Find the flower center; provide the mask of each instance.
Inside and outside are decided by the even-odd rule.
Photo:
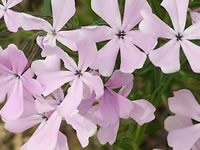
[[[117,35],[119,39],[124,39],[125,35],[126,37],[126,32],[124,31],[118,31],[120,32],[115,35]]]
[[[77,70],[75,74],[75,75],[79,77],[82,76],[81,70]]]
[[[54,31],[53,29],[51,34],[54,36],[56,36],[56,34],[57,34],[55,30]]]
[[[20,75],[16,74],[14,74],[15,77],[19,79],[20,79]]]
[[[183,37],[179,32],[176,36],[177,40],[177,41],[181,41]]]

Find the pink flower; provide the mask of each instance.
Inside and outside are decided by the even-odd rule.
[[[95,43],[83,40],[84,41],[79,42],[77,45],[79,49],[79,60],[78,67],[76,64],[73,59],[68,56],[65,52],[61,50],[57,47],[51,48],[50,46],[48,52],[50,52],[54,53],[54,51],[61,52],[56,55],[63,60],[67,71],[53,70],[52,71],[38,74],[35,70],[41,69],[40,68],[44,62],[40,61],[39,62],[37,61],[33,63],[32,67],[34,71],[38,76],[38,80],[44,85],[45,89],[43,93],[44,97],[48,95],[65,84],[66,83],[70,82],[71,87],[68,90],[67,96],[65,98],[64,102],[59,106],[58,110],[59,112],[63,117],[68,113],[72,112],[77,109],[77,108],[81,102],[81,100],[87,97],[91,97],[92,93],[95,92],[97,98],[98,98],[103,95],[103,84],[101,79],[99,76],[93,75],[87,70],[91,63],[95,60],[97,51]],[[57,63],[52,61],[50,62],[49,60],[48,65],[54,64]]]
[[[37,17],[32,16],[27,14],[23,14],[21,18],[21,24],[23,29],[26,30],[42,30],[48,33],[47,34],[47,35],[42,37],[38,37],[37,40],[38,45],[42,48],[44,48],[46,46],[50,46],[55,47],[56,45],[56,40],[57,40],[66,46],[73,50],[77,50],[77,48],[74,41],[77,37],[77,31],[60,31],[68,21],[75,13],[75,1],[73,0],[58,0],[60,1],[55,0],[51,0],[53,17],[53,26],[48,22],[47,21]]]
[[[100,26],[86,27],[81,29],[87,32],[92,39],[97,42],[108,40],[110,40],[99,52],[96,60],[92,66],[95,69],[99,69],[100,74],[105,76],[109,76],[112,74],[119,49],[120,49],[121,62],[120,71],[127,73],[132,73],[136,69],[142,68],[143,65],[146,59],[146,53],[153,49],[156,44],[156,40],[151,36],[146,35],[139,30],[134,30],[132,29],[143,19],[139,12],[143,9],[151,11],[151,9],[146,0],[126,0],[123,22],[122,23],[118,4],[118,0],[92,0],[92,9],[102,18],[108,23],[110,27],[106,26]],[[140,51],[140,47],[144,52]]]
[[[200,106],[197,102],[192,94],[189,90],[184,89],[174,92],[174,97],[171,98],[170,97],[168,101],[170,110],[176,115],[172,116],[169,116],[165,121],[165,129],[169,132],[168,137],[168,143],[173,149],[174,150],[191,150],[189,149],[195,150],[199,150],[200,148],[200,125],[199,120],[200,122],[200,115],[199,117],[200,111]],[[197,121],[198,123],[193,124],[193,120]]]
[[[189,41],[190,40],[200,39],[200,32],[199,27],[200,23],[196,23],[185,29],[186,19],[189,0],[163,0],[161,5],[167,10],[171,19],[174,29],[173,29],[153,14],[146,11],[142,11],[142,15],[144,19],[140,24],[139,27],[143,32],[148,33],[156,37],[164,38],[165,39],[169,39],[169,41],[165,44],[159,48],[151,52],[150,51],[149,57],[153,64],[156,66],[160,67],[164,73],[172,73],[178,71],[180,68],[180,47],[182,47],[183,51],[186,56],[193,71],[199,73],[200,71],[200,58],[199,60],[200,54],[200,47],[196,45]]]
[[[16,119],[20,117],[22,114],[24,110],[24,95],[28,93],[32,95],[37,98],[41,98],[42,88],[39,82],[32,78],[33,77],[33,73],[31,71],[28,66],[28,61],[23,52],[17,49],[16,45],[11,44],[4,50],[3,51],[0,47],[0,91],[1,95],[0,98],[0,102],[4,102],[6,95],[7,97],[7,101],[6,103],[1,110],[1,115],[4,121],[5,120]]]
[[[72,125],[72,127],[76,130],[78,138],[80,142],[83,147],[87,146],[89,141],[88,142],[89,137],[90,137],[95,134],[97,128],[95,124],[94,124],[89,120],[83,116],[77,113],[69,114],[67,114],[64,118],[59,115],[57,111],[57,108],[60,104],[64,98],[64,95],[61,89],[59,89],[53,93],[54,99],[51,97],[46,97],[48,98],[44,101],[38,101],[36,100],[31,103],[28,103],[27,107],[31,108],[23,115],[23,117],[16,120],[6,121],[5,124],[5,128],[10,131],[16,133],[21,133],[39,123],[40,123],[39,127],[37,129],[29,140],[22,146],[21,150],[34,150],[38,149],[59,150],[68,150],[68,147],[67,140],[66,136],[59,131],[60,126],[63,119],[67,121],[68,124]]]
[[[3,5],[0,5],[0,18],[2,18],[4,16],[5,23],[9,31],[13,32],[17,32],[19,27],[20,27],[20,21],[19,23],[20,17],[20,13],[16,12],[11,10],[11,8],[22,2],[24,0],[2,0]]]
[[[152,121],[155,117],[153,113],[154,113],[155,109],[148,101],[144,100],[130,101],[130,100],[126,98],[129,94],[132,89],[133,85],[133,78],[132,74],[125,74],[118,70],[113,73],[113,74],[109,81],[104,85],[104,94],[99,100],[99,104],[96,105],[89,109],[92,105],[94,101],[94,96],[93,99],[83,100],[79,107],[80,111],[80,113],[86,114],[92,118],[91,116],[94,116],[93,121],[97,123],[100,127],[100,128],[97,135],[99,140],[101,144],[106,144],[104,143],[108,142],[112,145],[115,141],[117,134],[118,131],[120,118],[126,119],[130,117],[135,120],[141,125],[145,124],[144,123]],[[114,89],[119,89],[117,88],[121,88],[119,92],[119,93],[114,92]],[[88,109],[88,111],[85,110]]]

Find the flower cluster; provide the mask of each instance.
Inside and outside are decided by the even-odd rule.
[[[163,72],[167,74],[176,72],[180,70],[180,49],[182,49],[190,65],[193,72],[200,73],[200,47],[191,41],[200,39],[200,17],[197,10],[190,12],[193,20],[193,24],[186,28],[186,22],[189,0],[163,0],[161,5],[169,13],[173,27],[169,26],[153,13],[149,3],[145,0],[126,0],[122,18],[119,7],[118,0],[91,0],[91,6],[93,11],[107,23],[107,25],[84,26],[78,29],[70,30],[63,30],[65,25],[75,13],[75,0],[51,0],[53,24],[41,18],[25,13],[12,11],[12,7],[17,5],[23,0],[2,0],[2,5],[0,5],[0,17],[4,17],[7,28],[10,32],[17,32],[20,27],[25,31],[45,31],[43,35],[38,35],[36,41],[41,50],[42,59],[33,61],[27,59],[23,51],[18,49],[14,44],[11,44],[4,50],[0,47],[0,103],[5,102],[0,112],[1,118],[5,123],[5,128],[11,132],[16,133],[21,133],[29,129],[38,124],[40,124],[37,129],[27,142],[21,148],[21,150],[68,150],[67,137],[59,130],[62,122],[65,122],[73,127],[76,132],[79,141],[82,147],[86,147],[89,142],[89,138],[96,134],[100,143],[103,144],[107,143],[112,144],[115,142],[120,123],[120,119],[126,119],[130,118],[136,121],[140,126],[154,120],[155,107],[147,100],[143,99],[137,100],[130,100],[128,97],[133,88],[133,73],[137,69],[141,69],[145,63],[148,56],[155,66],[160,67]],[[175,150],[198,150],[199,138],[199,124],[193,124],[192,119],[200,121],[199,114],[200,109],[198,104],[194,99],[189,91],[185,90],[176,91],[174,97],[169,99],[170,110],[176,115],[167,118],[165,122],[165,128],[169,131],[168,140],[169,145]],[[69,54],[60,47],[58,42],[78,54],[78,60],[74,60]],[[116,70],[116,61],[119,52],[120,54],[120,66]],[[107,41],[103,48],[97,49],[97,43]],[[160,46],[158,43],[159,38],[166,39],[167,42]]]

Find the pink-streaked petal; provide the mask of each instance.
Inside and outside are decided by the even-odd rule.
[[[128,73],[124,73],[119,70],[118,70],[114,71],[114,72],[109,80],[105,85],[107,87],[113,89],[122,87],[127,85],[131,83],[133,84],[133,75]]]
[[[21,14],[17,12],[15,12],[11,10],[8,9],[4,15],[4,17],[5,23],[9,31],[13,32],[17,32],[19,27],[20,27],[20,21],[19,23],[21,16]]]
[[[73,72],[65,71],[59,71],[57,72],[52,72],[43,74],[39,76],[38,75],[38,80],[43,86],[44,84],[45,90],[43,91],[43,95],[46,96],[48,95],[59,88],[66,83],[74,79],[75,76]]]
[[[20,79],[16,79],[13,89],[10,94],[8,98],[6,103],[1,110],[1,115],[3,120],[11,120],[18,119],[22,114],[24,109],[23,106],[24,108],[23,87],[21,80]]]
[[[149,11],[143,11],[142,9],[141,13],[143,18],[144,18],[141,22],[139,26],[139,29],[143,32],[147,34],[149,34],[156,37],[156,38],[160,37],[170,39],[174,38],[176,33],[175,32],[172,28],[171,28],[165,23],[161,20],[155,15],[151,13],[147,12]]]
[[[22,2],[24,0],[7,0],[7,7],[10,8],[11,8]]]
[[[78,114],[75,114],[70,117],[71,116],[65,117],[65,118],[68,124],[69,124],[76,130],[77,136],[81,145],[83,148],[87,146],[89,143],[89,137],[93,136],[96,132],[97,128],[97,126],[88,119],[86,117],[82,116],[81,115],[77,113]]]
[[[169,132],[173,130],[180,129],[178,128],[183,128],[193,125],[192,120],[190,118],[178,115],[174,115],[176,116],[170,116],[165,119],[164,123],[165,129]]]
[[[77,45],[79,56],[78,69],[82,71],[82,72],[86,70],[96,59],[97,55],[97,52],[96,43],[92,41],[88,40],[80,40],[77,44]]]
[[[183,36],[184,34],[184,39],[192,40],[199,39],[200,39],[200,31],[199,30],[200,22],[198,22],[190,26],[184,31]]]
[[[150,51],[149,57],[151,61],[155,66],[160,67],[163,72],[166,73],[173,73],[179,71],[180,67],[180,42],[178,42],[174,39],[175,40],[171,40],[159,48],[151,52]]]
[[[40,97],[42,93],[44,90],[39,81],[37,81],[37,80],[24,77],[22,77],[22,80],[24,88],[34,96],[36,97]]]
[[[94,91],[96,95],[96,98],[100,98],[103,94],[104,92],[104,88],[103,83],[100,77],[99,76],[95,76],[87,72],[85,72],[81,78],[85,84],[89,87],[90,90],[91,88],[91,91]]]
[[[45,58],[47,59],[43,60],[37,60],[32,63],[31,67],[33,71],[37,76],[48,72],[55,72],[60,70],[60,59],[55,55],[53,56],[49,56]]]
[[[20,23],[21,21],[21,27],[24,28],[22,29],[27,31],[32,30],[43,30],[47,32],[51,32],[52,28],[51,24],[49,24],[46,20],[36,17],[32,16],[28,14],[23,13],[21,14],[21,18]]]
[[[55,55],[61,59],[62,60],[63,60],[65,67],[66,68],[72,71],[76,72],[78,69],[76,64],[74,60],[65,52],[61,48],[57,47],[52,47],[48,46],[44,48],[42,54],[43,52],[43,56],[50,56]]]
[[[3,74],[14,74],[12,70],[11,70],[5,66],[1,64],[0,65],[0,73]]]
[[[113,28],[117,30],[120,30],[121,28],[121,17],[119,8],[118,4],[118,0],[92,0],[91,3],[93,11],[103,19]]]
[[[163,0],[161,4],[167,11],[168,12],[173,24],[174,28],[176,32],[183,32],[185,27],[186,22],[187,12],[188,8],[189,0]]]
[[[56,150],[69,150],[67,138],[67,137],[61,132],[58,133],[57,145]]]
[[[95,69],[99,69],[100,74],[104,76],[110,76],[112,73],[113,72],[115,63],[119,49],[119,44],[118,39],[114,38],[116,39],[114,39],[110,41],[101,49],[100,50],[98,53],[98,55],[95,61],[91,66],[91,68]]]
[[[155,117],[154,113],[156,109],[155,108],[151,103],[146,100],[137,100],[132,102],[133,106],[134,106],[130,117],[136,121],[139,125],[143,125],[143,124],[151,121],[155,119]]]
[[[83,27],[82,26],[81,31],[86,33],[86,36],[87,34],[89,38],[95,42],[99,42],[108,40],[112,39],[115,35],[113,29],[107,26],[85,26],[87,27]]]
[[[135,26],[143,19],[140,13],[140,11],[144,9],[145,10],[151,12],[151,8],[146,0],[126,0],[124,13],[123,22],[123,28],[125,31],[129,31],[130,30]],[[134,17],[133,15],[134,13]]]
[[[187,150],[191,149],[193,145],[197,142],[200,137],[200,124],[195,124],[197,125],[194,125],[184,128],[173,130],[170,132],[169,133],[167,138],[168,142],[168,145],[171,147],[173,147],[173,150]]]
[[[117,124],[107,127],[100,127],[99,131],[98,131],[97,135],[99,142],[103,145],[107,143],[108,142],[111,146],[115,141],[116,139],[119,126],[119,123],[115,123]]]
[[[111,98],[113,98],[109,95],[111,94],[107,91],[105,91],[104,95],[102,97],[99,101],[99,104],[97,106],[97,111],[95,111],[94,115],[96,119],[96,121],[99,125],[103,127],[107,127],[111,125],[114,125],[119,122],[119,117],[116,111],[115,110],[114,106],[112,105],[110,97]]]
[[[57,31],[59,31],[67,22],[75,13],[75,1],[73,0],[61,0],[63,1],[59,0],[60,1],[56,0],[51,0],[52,7],[53,21],[53,28]]]
[[[123,40],[125,41],[121,41],[120,49],[121,59],[120,70],[125,73],[131,73],[135,71],[137,69],[138,69],[142,68],[144,64],[147,57],[145,53],[141,51],[135,46],[131,43],[127,41]]]
[[[58,114],[56,111],[50,116],[50,117],[44,125],[38,130],[34,133],[27,143],[27,148],[30,150],[34,150],[38,149],[43,150],[47,149],[50,150],[55,150],[57,143],[58,135],[60,126],[62,119]]]
[[[18,50],[18,49],[14,44],[10,44],[7,48],[6,50],[8,54],[8,56],[12,66],[12,68],[14,72],[15,73],[19,75],[21,75],[24,71],[25,68],[28,63],[28,61],[26,57],[23,52],[24,51]]]
[[[134,108],[130,100],[118,94],[113,91],[109,90],[108,95],[109,93],[109,99],[112,105],[115,110],[115,112],[120,116],[118,117],[123,118],[125,119],[129,118],[131,112]]]
[[[65,98],[61,104],[57,109],[60,115],[64,117],[71,114],[72,113],[77,110],[77,109],[80,104],[83,97],[83,84],[80,78],[78,78],[74,80],[71,86],[68,90],[68,92]]]
[[[76,41],[79,37],[79,30],[72,30],[70,31],[61,31],[57,33],[56,38],[58,41],[67,47],[74,51],[77,51]]]
[[[185,55],[186,56],[189,63],[193,71],[193,72],[200,73],[200,58],[199,60],[200,54],[200,46],[196,45],[193,43],[187,40],[183,40],[183,42],[181,44],[183,50]]]
[[[168,101],[170,110],[174,113],[180,115],[190,118],[200,121],[200,115],[199,117],[200,111],[200,105],[199,105],[190,91],[186,89],[182,89],[184,90],[181,90],[174,92],[174,97],[169,98]]]
[[[154,37],[150,35],[144,33],[139,30],[132,30],[134,31],[127,32],[127,34],[125,38],[126,39],[130,41],[132,43],[140,48],[146,53],[148,53],[153,50],[153,49],[157,44],[157,39]]]
[[[38,115],[32,115],[34,116],[25,117],[27,118],[22,118],[15,120],[10,120],[5,122],[5,126],[4,126],[6,130],[7,130],[14,133],[21,133],[29,129],[38,124],[43,120],[42,116]]]

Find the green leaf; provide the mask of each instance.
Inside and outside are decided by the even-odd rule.
[[[48,16],[52,15],[51,14],[51,0],[44,0],[43,3],[43,15]]]

